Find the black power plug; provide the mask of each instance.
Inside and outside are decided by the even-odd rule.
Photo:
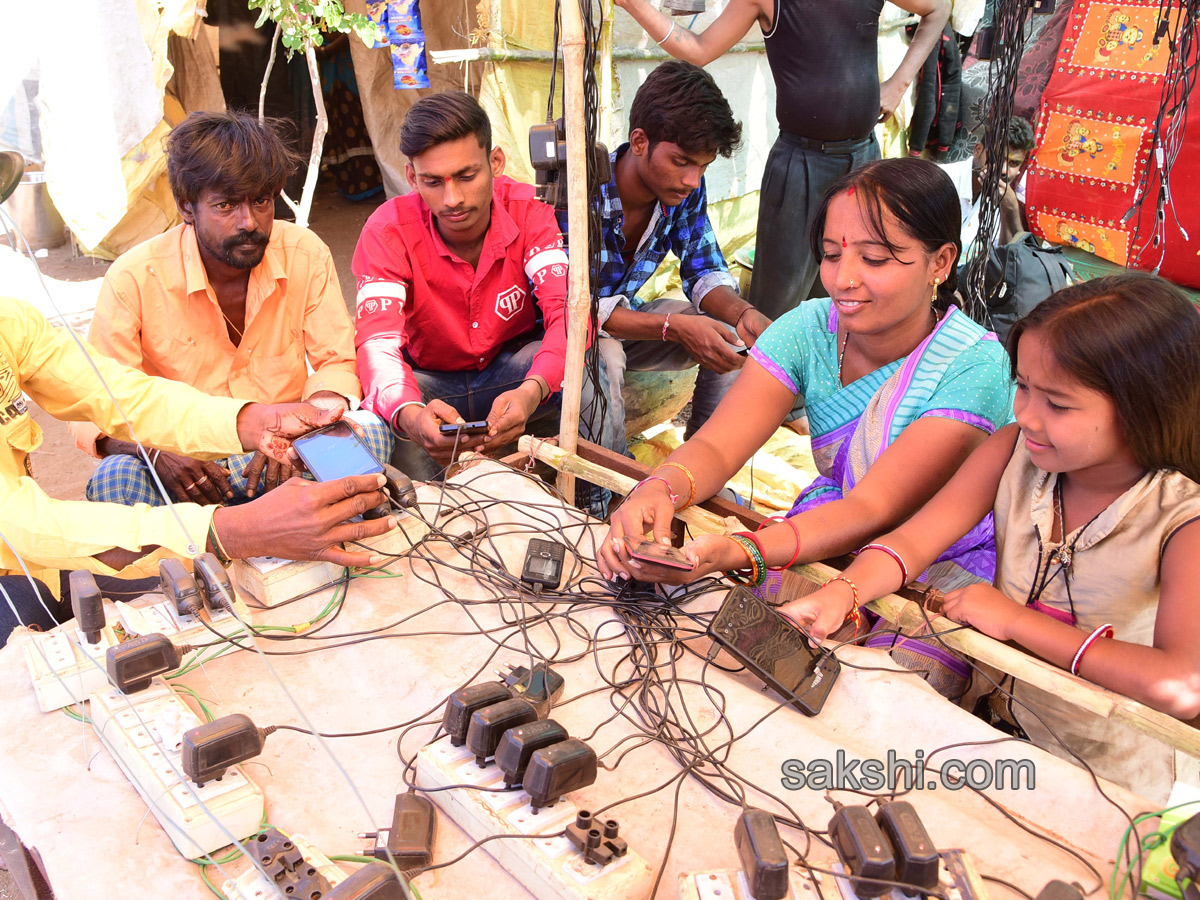
[[[369,853],[382,862],[393,861],[403,871],[419,868],[431,864],[436,830],[436,812],[431,800],[414,792],[397,794],[391,826],[386,832],[387,838],[381,845],[379,833],[364,833],[360,837],[375,840],[375,846]]]
[[[545,664],[536,664],[532,672],[524,666],[508,666],[508,673],[496,672],[504,678],[504,683],[513,697],[525,700],[533,706],[539,719],[545,718],[554,704],[561,696],[564,690],[565,682],[562,676]]]
[[[274,731],[274,727],[260,729],[244,714],[231,714],[185,731],[182,739],[181,766],[186,774],[196,785],[201,786],[208,781],[220,779],[228,767],[255,757],[261,753],[266,737]]]
[[[896,880],[929,890],[937,886],[939,879],[940,856],[936,847],[912,805],[905,800],[887,801],[881,798],[875,819],[893,849],[896,865]],[[914,895],[916,891],[904,890],[907,895]]]
[[[194,579],[204,602],[210,610],[227,609],[230,613],[234,613],[233,604],[234,597],[233,588],[228,573],[213,553],[203,553],[194,559]]]
[[[123,693],[130,694],[143,690],[150,686],[153,677],[178,669],[183,655],[193,649],[187,645],[176,646],[164,635],[153,633],[137,637],[106,650],[106,668],[110,682]]]
[[[388,865],[377,861],[364,866],[334,887],[326,896],[327,900],[408,900],[408,895],[399,880],[400,876]]]
[[[449,735],[452,746],[462,746],[465,742],[473,713],[477,710],[511,698],[511,694],[505,685],[495,682],[465,686],[456,691],[448,698],[443,718],[442,727]]]
[[[1179,867],[1176,880],[1184,894],[1185,900],[1200,900],[1200,891],[1197,887],[1196,881],[1200,871],[1200,815],[1196,815],[1180,824],[1172,834],[1170,844],[1171,855]],[[1190,881],[1185,888],[1184,881]]]
[[[79,630],[87,642],[94,645],[99,642],[102,630],[107,622],[103,608],[103,597],[92,573],[85,570],[77,570],[70,573],[69,582],[72,610]]]
[[[596,780],[598,765],[596,753],[582,741],[577,739],[570,739],[538,750],[532,754],[523,779],[523,787],[530,796],[531,811],[535,814],[540,807],[547,806],[568,792],[591,785]]]
[[[198,616],[204,607],[204,600],[196,581],[179,559],[173,558],[160,559],[159,567],[162,593],[173,602],[178,613],[182,616],[187,615]]]
[[[1038,894],[1036,900],[1082,900],[1083,894],[1080,885],[1055,879],[1050,881]]]
[[[890,891],[889,885],[879,883],[871,879],[895,880],[895,861],[891,849],[878,824],[865,806],[845,806],[833,800],[835,811],[829,825],[829,835],[848,874],[854,876],[851,880],[855,893],[861,897],[878,897]]]
[[[509,729],[502,734],[495,752],[495,762],[505,776],[505,786],[510,787],[521,784],[530,759],[535,751],[567,740],[569,736],[565,728],[552,719],[544,719]]]
[[[478,709],[472,714],[466,741],[468,749],[475,755],[477,763],[481,766],[494,755],[504,732],[512,728],[537,720],[537,715],[532,705],[524,700],[513,698],[508,698],[497,703]]]
[[[749,808],[743,811],[735,825],[734,840],[742,867],[752,894],[755,900],[781,900],[789,894],[788,862],[774,817],[765,810]]]

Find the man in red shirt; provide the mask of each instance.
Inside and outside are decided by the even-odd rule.
[[[551,208],[535,199],[533,188],[502,175],[506,159],[501,148],[491,146],[491,125],[479,102],[461,92],[447,92],[420,100],[408,113],[401,132],[401,149],[409,158],[405,175],[414,192],[388,201],[371,216],[361,234],[352,263],[358,286],[356,330],[357,369],[365,393],[363,405],[390,423],[401,438],[393,458],[411,477],[428,480],[447,463],[453,450],[500,448],[541,420],[556,421],[565,360],[566,334],[567,255]],[[442,425],[487,419],[486,435],[442,434]],[[583,408],[592,402],[590,387],[584,384]]]

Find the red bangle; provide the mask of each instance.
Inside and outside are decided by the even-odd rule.
[[[1094,630],[1083,642],[1077,651],[1069,668],[1071,675],[1077,675],[1079,665],[1086,651],[1100,638],[1112,638],[1114,634],[1112,623],[1105,623]]]
[[[759,553],[765,557],[762,544],[758,537],[754,534],[747,531],[734,533],[734,536],[738,536],[748,539],[758,549]]]
[[[789,525],[793,532],[795,540],[795,551],[792,557],[787,563],[782,566],[771,568],[784,569],[789,568],[796,563],[800,554],[800,537],[798,529],[794,522],[790,516],[770,516],[759,527],[756,531],[761,531],[769,523],[775,521],[781,521]]]
[[[907,584],[909,580],[908,572],[905,563],[898,553],[889,547],[880,543],[871,543],[860,549],[859,554],[866,550],[873,549],[881,551],[887,554],[895,561],[899,568],[902,576],[901,589]]]

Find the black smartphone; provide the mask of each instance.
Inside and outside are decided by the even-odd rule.
[[[383,471],[383,466],[346,422],[340,421],[294,439],[293,445],[301,459],[316,480],[324,482],[348,476],[379,473]]]
[[[840,671],[840,665],[835,657],[814,647],[799,629],[746,587],[738,586],[730,591],[709,626],[708,634],[750,671],[806,715],[814,716],[819,713]]]
[[[652,541],[642,541],[637,546],[630,549],[630,555],[632,559],[670,568],[688,571],[694,570],[695,566],[683,553],[681,549],[656,543]]]
[[[444,435],[453,435],[460,431],[464,435],[473,435],[486,434],[490,426],[488,421],[484,420],[479,420],[460,424],[454,423],[440,425],[440,433]]]

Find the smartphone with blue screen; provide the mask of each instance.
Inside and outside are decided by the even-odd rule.
[[[381,473],[384,467],[372,454],[369,449],[345,421],[340,421],[294,439],[293,445],[301,459],[316,480],[326,482],[349,476]]]

